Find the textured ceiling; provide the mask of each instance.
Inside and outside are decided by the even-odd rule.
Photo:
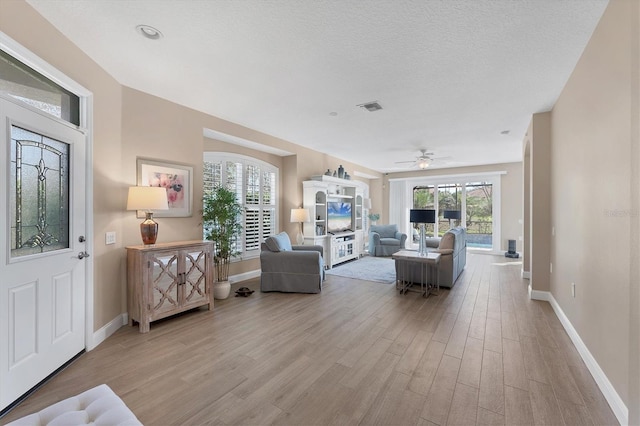
[[[608,3],[602,0],[244,0],[27,0],[33,7],[122,84],[382,172],[411,168],[411,164],[394,163],[416,158],[423,147],[448,160],[433,163],[433,168],[520,161],[521,142],[532,114],[549,110],[554,104]],[[165,35],[155,42],[141,37],[134,29],[139,23],[155,26]],[[370,113],[356,105],[377,100],[384,110]]]

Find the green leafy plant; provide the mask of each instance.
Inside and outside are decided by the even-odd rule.
[[[236,198],[235,193],[224,187],[220,186],[216,186],[211,192],[205,195],[203,202],[203,212],[202,216],[204,233],[205,239],[210,240],[214,242],[214,262],[217,274],[217,281],[227,281],[229,273],[229,266],[231,258],[237,256],[239,252],[235,250],[235,240],[240,233],[242,229],[241,217],[243,213],[243,208]]]
[[[370,213],[369,215],[368,213],[368,218],[373,222],[375,222],[379,220],[380,218],[380,214],[374,213]]]

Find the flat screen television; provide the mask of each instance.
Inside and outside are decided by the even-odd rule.
[[[352,216],[351,203],[337,202],[327,202],[327,231],[331,233],[344,232],[342,231],[352,230]]]

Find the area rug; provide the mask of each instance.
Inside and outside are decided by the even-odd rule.
[[[365,257],[355,260],[336,265],[331,269],[327,270],[325,274],[370,281],[379,282],[389,284],[395,283],[396,279],[394,260],[390,258],[366,256]]]

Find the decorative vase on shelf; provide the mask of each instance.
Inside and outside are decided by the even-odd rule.
[[[340,165],[338,169],[338,178],[344,178],[344,169],[342,165]]]
[[[327,169],[327,171],[325,173],[326,176],[331,176],[332,174],[330,169]]]
[[[333,177],[337,177],[337,173],[334,169],[333,176]]]

